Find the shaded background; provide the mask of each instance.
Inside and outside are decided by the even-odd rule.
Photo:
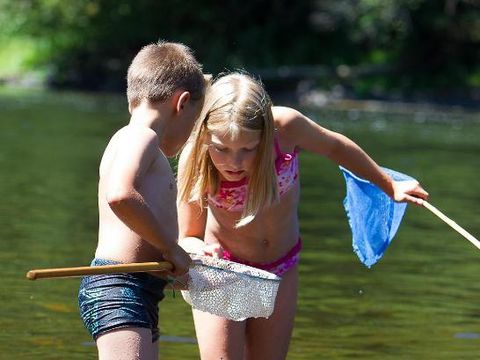
[[[244,68],[262,77],[272,92],[301,93],[320,88],[342,97],[368,98],[419,101],[433,101],[474,107],[480,98],[479,44],[480,40],[480,0],[303,0],[298,1],[276,0],[245,1],[241,0],[210,1],[150,0],[82,0],[72,1],[50,0],[0,0],[0,78],[7,82],[29,84],[43,82],[55,87],[91,90],[124,91],[127,66],[141,46],[159,39],[184,42],[195,50],[197,57],[205,66],[205,71],[215,73],[227,69]]]

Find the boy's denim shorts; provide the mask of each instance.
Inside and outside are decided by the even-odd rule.
[[[159,339],[158,318],[158,304],[164,297],[164,287],[168,284],[167,280],[162,279],[147,273],[122,273],[118,274],[92,275],[84,277],[81,282],[78,298],[81,317],[87,329],[95,340],[101,335],[111,330],[128,327],[138,327],[151,329],[153,343]],[[93,259],[91,266],[118,264],[115,260]]]

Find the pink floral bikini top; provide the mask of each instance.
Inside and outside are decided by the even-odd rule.
[[[218,208],[225,209],[229,211],[242,211],[244,207],[247,195],[247,190],[248,184],[247,177],[238,181],[221,181],[220,188],[216,195],[208,195],[209,202]],[[277,176],[277,180],[278,192],[280,196],[286,193],[296,182],[299,172],[298,150],[296,147],[293,154],[287,153],[282,153],[279,146],[277,138],[274,138],[276,156],[275,165]]]

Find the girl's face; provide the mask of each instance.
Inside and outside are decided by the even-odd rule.
[[[211,160],[218,171],[222,180],[233,181],[237,181],[249,176],[252,170],[258,147],[261,137],[261,130],[242,130],[234,141],[229,135],[210,134],[208,138],[208,149]]]

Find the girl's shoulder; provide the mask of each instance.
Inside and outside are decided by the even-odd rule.
[[[303,121],[304,117],[300,112],[294,109],[289,107],[279,106],[272,107],[272,111],[275,128],[276,137],[277,137],[281,145],[287,149],[296,147],[297,135],[299,123]]]
[[[284,126],[288,126],[288,124],[297,119],[303,116],[302,115],[299,111],[298,111],[292,108],[283,106],[273,106],[272,109],[273,118],[275,123],[275,125]]]

